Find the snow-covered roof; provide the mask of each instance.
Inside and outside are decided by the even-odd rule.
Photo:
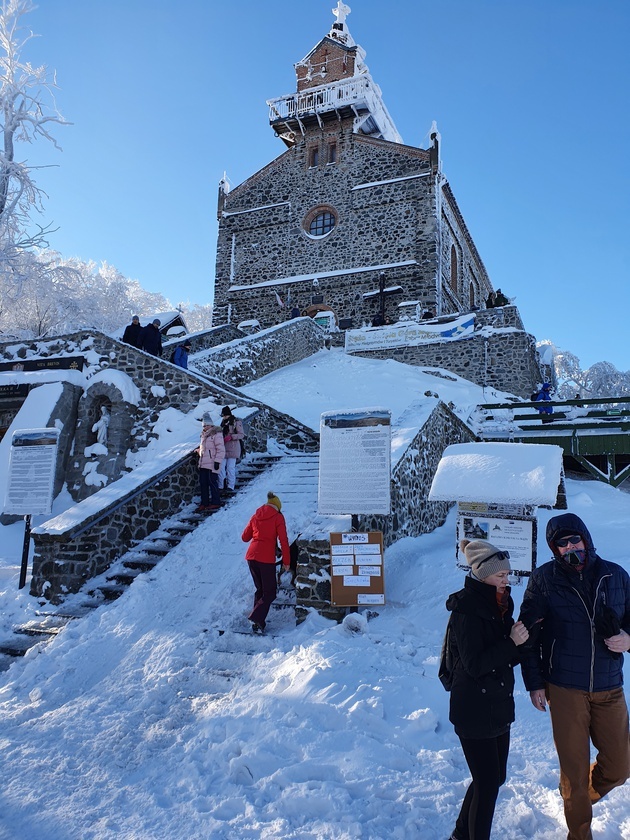
[[[562,471],[562,448],[554,445],[536,444],[483,442],[477,443],[455,444],[447,447],[438,466],[429,495],[429,500],[440,501],[487,502],[493,503],[547,505],[555,504]]]

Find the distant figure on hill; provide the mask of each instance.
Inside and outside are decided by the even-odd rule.
[[[550,393],[551,389],[550,384],[545,382],[538,393],[534,396],[534,401],[550,402],[552,398]],[[539,413],[545,415],[549,415],[553,414],[553,406],[550,405],[546,405],[538,408]]]
[[[141,336],[143,329],[140,323],[139,315],[133,315],[131,323],[125,329],[123,336],[122,341],[139,349],[141,345]]]
[[[277,593],[276,565],[276,550],[279,542],[281,551],[283,567],[285,571],[290,571],[290,550],[284,517],[281,512],[281,500],[272,492],[268,492],[266,503],[256,510],[242,533],[242,541],[251,542],[245,555],[255,587],[254,604],[248,619],[252,624],[252,631],[257,634],[262,634],[265,628],[267,615]]]
[[[160,330],[161,321],[156,318],[142,330],[140,348],[152,355],[162,357],[162,338]]]
[[[421,319],[424,320],[435,318],[435,311],[430,309],[426,309],[422,314]]]
[[[182,345],[178,346],[173,353],[172,360],[174,364],[184,369],[188,369],[188,358],[191,347],[190,341],[185,341]]]
[[[383,313],[377,312],[374,316],[371,323],[372,327],[379,327],[385,325],[385,319]]]
[[[300,317],[300,311],[299,306],[295,305],[292,309],[290,315],[291,319],[297,318]]]
[[[486,300],[486,308],[488,309],[493,308],[497,305],[496,302],[496,296],[494,292],[490,292]]]
[[[228,493],[233,493],[235,489],[236,473],[236,462],[241,456],[241,442],[244,437],[243,426],[241,420],[234,417],[229,406],[224,406],[221,412],[222,417],[221,424],[225,449],[225,457],[222,462],[218,477],[218,486],[220,491],[226,489]],[[227,478],[227,489],[225,487]]]

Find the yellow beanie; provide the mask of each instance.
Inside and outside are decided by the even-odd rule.
[[[280,499],[270,490],[267,495],[267,503],[276,507],[280,512],[282,505]]]

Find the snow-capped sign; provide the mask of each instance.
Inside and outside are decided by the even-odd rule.
[[[391,412],[386,409],[359,409],[353,410],[327,412],[321,415],[320,428],[320,457],[318,499],[318,511],[322,514],[389,514],[391,509],[390,493],[391,473]]]
[[[15,431],[12,436],[7,487],[3,513],[17,515],[27,515],[50,514],[52,510],[54,483],[59,437],[60,431],[55,428],[46,428]]]

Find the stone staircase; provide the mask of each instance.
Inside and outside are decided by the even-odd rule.
[[[197,504],[192,503],[182,508],[180,512],[162,523],[161,527],[112,564],[102,582],[88,581],[71,606],[64,605],[36,611],[37,619],[15,627],[10,637],[0,641],[0,671],[7,670],[16,657],[22,657],[35,645],[46,643],[56,636],[68,623],[84,616],[104,603],[113,601],[120,597],[139,575],[152,569],[185,537],[211,516],[212,512],[200,514],[195,512]],[[278,461],[282,456],[256,453],[248,456],[238,467],[237,485],[240,490]],[[224,504],[229,505],[230,499],[229,495]]]

